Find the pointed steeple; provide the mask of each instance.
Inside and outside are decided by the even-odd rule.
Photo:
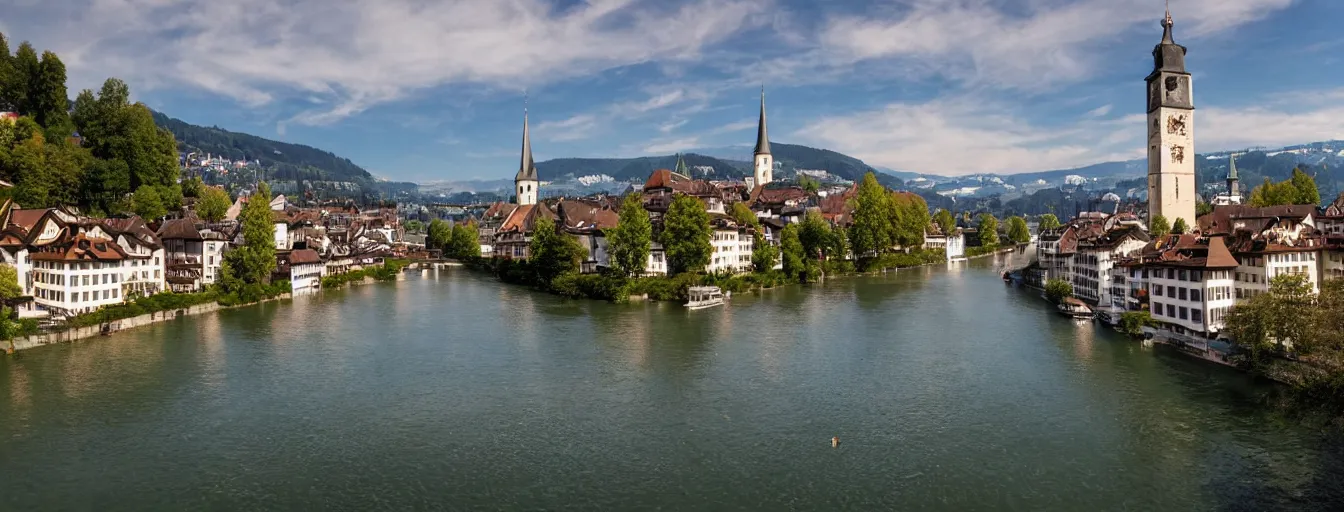
[[[537,172],[533,158],[530,143],[530,138],[528,124],[528,114],[525,106],[524,126],[522,142],[521,158],[520,169],[515,177],[515,181],[524,180],[538,180]]]
[[[1162,22],[1164,29],[1164,34],[1162,43],[1167,44],[1174,44],[1174,40],[1172,34],[1172,28],[1174,24],[1170,11],[1169,2],[1168,0],[1164,19]]]
[[[761,99],[758,132],[758,136],[754,152],[755,155],[770,154],[770,147],[767,132],[767,126],[764,89],[762,85],[761,94]]]
[[[689,176],[689,172],[687,167],[682,156],[682,154],[678,153],[674,172],[681,175],[685,176]]]
[[[1173,31],[1174,22],[1168,6],[1165,15],[1161,23],[1164,29],[1162,40],[1153,50],[1155,72],[1160,71],[1166,71],[1185,72],[1184,59],[1187,49],[1174,42]]]
[[[1239,179],[1238,172],[1236,167],[1235,158],[1235,154],[1230,154],[1229,159],[1229,170],[1228,174],[1226,178],[1228,180],[1234,181]]]

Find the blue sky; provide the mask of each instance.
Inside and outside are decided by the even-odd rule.
[[[134,98],[179,119],[327,149],[387,178],[420,181],[510,177],[517,169],[524,91],[528,93],[537,159],[668,154],[683,149],[753,144],[759,86],[766,86],[772,140],[827,148],[860,157],[872,165],[941,174],[1048,170],[1143,156],[1143,78],[1152,67],[1150,51],[1161,35],[1162,0],[689,0],[8,0],[0,32],[61,54],[70,72],[71,96],[113,75],[131,83]],[[1343,2],[1336,0],[1171,0],[1177,41],[1191,48],[1186,62],[1195,76],[1196,148],[1199,152],[1344,138]]]

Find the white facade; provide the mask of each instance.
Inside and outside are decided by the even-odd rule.
[[[224,253],[228,247],[228,242],[221,240],[214,240],[206,239],[203,243],[202,274],[202,284],[213,284],[218,280],[222,266]]]
[[[1073,256],[1072,276],[1075,295],[1082,299],[1090,301],[1102,306],[1111,305],[1115,301],[1111,289],[1114,279],[1115,261],[1120,258],[1130,256],[1143,248],[1147,242],[1127,237],[1113,247],[1105,248],[1093,248],[1081,247],[1077,254]]]
[[[104,306],[121,303],[124,299],[122,292],[123,276],[122,261],[50,261],[38,260],[33,264],[34,300],[39,309],[72,315],[89,312]]]
[[[773,182],[773,169],[774,167],[772,155],[768,153],[761,154],[759,153],[754,155],[754,160],[753,185],[764,185]]]
[[[713,248],[709,264],[706,270],[711,273],[723,272],[730,273],[736,273],[750,270],[752,265],[751,258],[754,238],[749,234],[736,228],[716,228],[711,237],[711,244]]]
[[[321,279],[326,273],[326,264],[320,262],[301,264],[291,264],[290,270],[291,293],[295,296],[315,293],[320,290],[321,283]]]
[[[288,222],[283,220],[278,220],[273,222],[274,241],[276,250],[290,250],[292,247],[290,243],[289,230]],[[239,235],[240,237],[242,232],[240,228]]]
[[[1148,89],[1147,122],[1149,219],[1162,215],[1171,225],[1181,218],[1190,226],[1196,225],[1196,200],[1194,130],[1193,79],[1184,66],[1185,48],[1175,43],[1172,37],[1172,21],[1169,15],[1163,23],[1165,32],[1162,40],[1153,51],[1155,68],[1146,80]]]
[[[1179,335],[1205,335],[1222,331],[1226,317],[1235,302],[1235,286],[1233,270],[1208,270],[1173,267],[1155,267],[1149,269],[1148,283],[1151,315],[1156,320],[1165,324]]]
[[[537,202],[537,196],[539,191],[540,185],[539,181],[524,179],[516,179],[515,186],[518,205],[535,205]]]

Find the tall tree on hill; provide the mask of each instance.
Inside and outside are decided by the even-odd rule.
[[[216,223],[222,221],[231,205],[231,201],[228,193],[222,189],[214,187],[206,186],[200,189],[200,196],[196,205],[196,211],[201,218],[211,223]]]
[[[131,211],[147,221],[155,221],[164,216],[168,211],[159,192],[158,188],[146,185],[136,190],[131,199]]]
[[[244,243],[226,253],[221,271],[220,283],[225,292],[232,294],[242,301],[247,302],[258,300],[264,293],[264,286],[270,281],[271,275],[276,267],[273,214],[270,208],[270,187],[263,182],[258,184],[258,190],[249,197],[239,216]]]
[[[40,72],[40,62],[36,52],[30,43],[25,41],[18,48],[12,60],[12,69],[10,77],[11,100],[15,111],[22,115],[31,115],[35,111],[34,100],[31,96],[32,84]]]
[[[3,33],[0,33],[0,111],[12,111],[14,108],[14,93],[12,89],[13,76],[14,70],[13,65],[13,61],[8,42]]]
[[[987,212],[979,214],[977,228],[982,246],[989,247],[994,247],[998,246],[1000,242],[998,232],[999,221],[991,214]]]
[[[478,235],[478,228],[474,221],[464,223],[458,222],[452,227],[447,252],[454,258],[461,260],[480,258],[480,245]]]
[[[933,222],[937,224],[943,234],[948,235],[952,234],[956,228],[956,220],[949,210],[943,209],[939,209],[937,213],[934,215]]]
[[[76,100],[72,120],[95,157],[107,160],[119,160],[125,162],[130,190],[138,190],[141,185],[172,187],[179,178],[176,143],[171,133],[156,126],[151,113],[143,104],[129,104],[129,90],[123,81],[113,78],[105,81],[96,99],[91,91],[82,91]],[[174,195],[172,190],[160,189],[161,194]],[[176,197],[167,199],[180,202],[180,189]],[[120,182],[119,178],[111,181]]]
[[[907,249],[923,247],[925,233],[930,224],[931,220],[926,201],[916,194],[908,192],[894,192],[891,200],[895,213],[895,217],[892,224],[894,231],[893,236],[894,242]]]
[[[891,198],[872,172],[868,172],[863,178],[858,187],[855,200],[854,220],[849,234],[850,244],[856,257],[863,258],[872,256],[889,250],[893,244],[892,211]]]
[[[806,252],[800,240],[798,224],[792,223],[785,226],[781,233],[780,245],[782,258],[783,272],[790,278],[794,279],[805,280],[807,275],[806,264]]]
[[[647,211],[644,209],[640,195],[631,193],[625,198],[620,208],[618,225],[608,236],[608,250],[613,266],[625,276],[638,276],[645,270],[649,256],[652,237],[652,226]]]
[[[1290,182],[1297,191],[1297,196],[1295,204],[1307,204],[1319,207],[1321,200],[1318,189],[1314,179],[1300,169],[1295,167],[1292,172]]]
[[[38,74],[30,85],[31,102],[34,110],[33,116],[38,123],[45,128],[48,140],[55,143],[62,143],[75,131],[68,115],[70,103],[66,86],[66,68],[55,53],[46,50],[41,57]]]
[[[664,217],[664,227],[661,239],[667,256],[670,275],[701,271],[709,264],[713,249],[710,241],[713,231],[710,225],[710,218],[701,201],[691,196],[678,195],[673,200]]]
[[[447,222],[436,218],[431,221],[427,229],[426,246],[432,249],[438,249],[442,252],[444,257],[453,257],[449,252],[449,245],[451,241],[452,232],[452,228]]]

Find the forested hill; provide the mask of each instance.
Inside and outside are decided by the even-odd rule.
[[[175,137],[180,151],[216,155],[232,160],[258,160],[270,171],[269,175],[277,179],[366,182],[374,180],[369,172],[347,159],[326,151],[304,145],[280,142],[244,133],[233,132],[216,127],[204,127],[190,124],[153,111],[154,122],[159,126],[171,132]]]

